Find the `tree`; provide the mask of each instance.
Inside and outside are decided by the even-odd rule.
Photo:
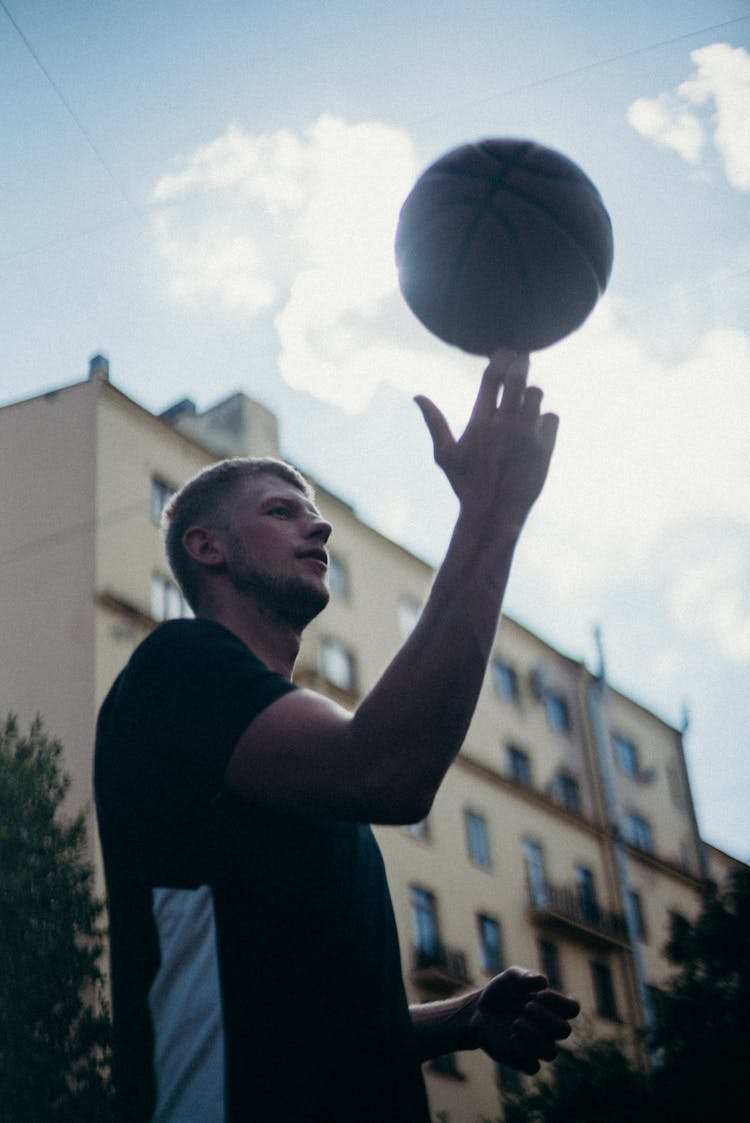
[[[750,869],[741,866],[733,875],[723,893],[711,884],[704,891],[702,910],[694,924],[681,917],[674,917],[666,954],[677,970],[668,987],[657,998],[657,1020],[652,1042],[660,1057],[654,1073],[654,1083],[662,1100],[669,1103],[682,1120],[703,1120],[715,1114],[718,1095],[727,1104],[743,1102],[746,1091],[747,1042],[750,1037]]]
[[[0,1122],[7,1123],[102,1123],[112,1117],[109,1078],[110,1025],[99,963],[104,944],[100,923],[103,907],[93,895],[93,871],[85,859],[86,829],[84,814],[68,820],[59,811],[70,781],[61,768],[62,745],[48,738],[38,718],[24,736],[11,715],[0,728]]]
[[[590,1042],[574,1053],[563,1049],[547,1077],[505,1105],[505,1123],[628,1123],[658,1123],[666,1119],[678,1119],[683,1123],[701,1123],[722,1114],[722,1107],[744,1102],[747,1041],[750,1037],[750,870],[741,866],[722,893],[712,884],[705,888],[700,916],[692,923],[680,916],[673,917],[670,939],[664,952],[676,969],[669,983],[656,999],[656,1026],[647,1044],[655,1061],[649,1072],[641,1068],[614,1042]]]
[[[616,1041],[600,1040],[588,1042],[578,1050],[561,1049],[546,1078],[536,1083],[531,1090],[507,1101],[504,1113],[504,1123],[603,1123],[657,1123],[658,1116],[654,1112],[653,1099],[647,1075],[632,1062]]]

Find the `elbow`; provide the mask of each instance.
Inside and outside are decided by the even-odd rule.
[[[386,825],[402,826],[418,823],[425,819],[431,810],[436,792],[432,787],[399,778],[385,784],[381,782],[371,794],[372,812],[371,822]]]

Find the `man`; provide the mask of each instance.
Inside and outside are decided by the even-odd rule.
[[[541,391],[525,385],[529,357],[503,351],[494,356],[484,375],[469,424],[458,442],[434,403],[418,397],[438,462],[461,502],[454,533],[418,625],[354,715],[324,697],[292,685],[292,675],[303,629],[328,603],[326,543],[331,532],[302,476],[277,460],[230,460],[211,467],[186,484],[165,511],[167,556],[197,618],[163,624],[137,649],[101,708],[94,777],[109,895],[116,1064],[121,1117],[129,1123],[337,1123],[426,1123],[429,1119],[420,1062],[446,1052],[477,1047],[529,1074],[555,1055],[555,1042],[567,1036],[578,1004],[548,988],[543,976],[513,968],[469,996],[408,1009],[404,993],[396,932],[379,851],[368,823],[408,823],[423,818],[468,728],[493,644],[513,552],[528,511],[544,485],[558,419],[540,413]]]

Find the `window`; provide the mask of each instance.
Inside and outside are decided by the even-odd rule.
[[[625,815],[623,827],[623,833],[627,842],[644,851],[650,853],[654,852],[653,834],[649,823],[637,813],[630,812]]]
[[[551,729],[558,733],[568,733],[571,728],[570,712],[567,701],[564,696],[553,691],[546,691],[544,697],[544,703],[548,723]]]
[[[541,846],[535,841],[527,839],[523,841],[523,853],[526,869],[529,892],[531,904],[536,907],[546,906],[548,902],[548,894],[544,864],[544,858]]]
[[[568,810],[576,813],[580,811],[580,790],[578,780],[568,773],[560,772],[555,780],[555,792],[561,804]]]
[[[501,972],[504,967],[502,949],[500,924],[498,920],[486,915],[480,914],[477,918],[478,925],[480,962],[482,971],[489,975],[495,975]]]
[[[336,639],[329,638],[321,640],[320,651],[320,668],[323,675],[330,684],[343,690],[352,691],[356,689],[356,673],[354,656],[348,647]]]
[[[338,555],[331,553],[329,557],[328,578],[330,591],[332,596],[339,599],[346,599],[349,595],[349,579],[348,570],[344,562]]]
[[[486,821],[483,815],[473,811],[466,811],[464,816],[467,841],[468,854],[472,862],[481,867],[486,868],[490,867],[490,855],[488,835]]]
[[[425,841],[429,840],[430,835],[430,831],[428,819],[426,818],[415,823],[402,825],[402,830],[407,834],[413,838]]]
[[[518,677],[515,669],[497,657],[492,663],[492,680],[496,694],[503,699],[518,704],[520,700]]]
[[[576,866],[575,875],[578,894],[578,902],[582,919],[588,923],[596,923],[598,912],[598,907],[592,870],[582,866]]]
[[[559,953],[557,945],[552,941],[545,939],[539,939],[538,944],[539,961],[541,971],[547,977],[550,988],[561,990],[563,989],[562,975],[559,960]]]
[[[177,489],[158,477],[152,477],[151,484],[151,513],[152,519],[157,525],[160,521],[163,509],[169,500],[175,493]]]
[[[430,1069],[434,1072],[460,1080],[465,1080],[465,1075],[459,1070],[455,1054],[449,1053],[431,1059],[429,1062]]]
[[[399,633],[404,640],[410,635],[420,617],[422,608],[420,602],[409,596],[404,596],[399,601],[397,610]]]
[[[187,617],[193,615],[178,585],[171,579],[160,574],[153,574],[151,581],[151,616],[158,621]]]
[[[639,772],[638,757],[636,746],[629,738],[621,734],[615,734],[613,737],[613,743],[615,758],[618,767],[622,772],[631,777],[636,778]]]
[[[596,1011],[599,1016],[614,1021],[619,1020],[617,1010],[611,972],[608,965],[593,961],[591,964],[596,1004]]]
[[[645,942],[647,938],[645,921],[641,898],[637,892],[631,890],[629,894],[631,907],[631,917],[634,924],[636,934],[638,939]]]
[[[420,887],[413,886],[410,890],[410,903],[412,922],[414,946],[419,956],[434,960],[438,957],[439,945],[436,907],[434,895],[430,892]]]
[[[531,764],[528,754],[523,750],[513,745],[507,746],[509,774],[514,781],[519,784],[526,787],[531,787],[532,780],[531,771]]]

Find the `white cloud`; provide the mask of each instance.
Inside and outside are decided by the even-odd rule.
[[[276,289],[271,279],[264,275],[256,245],[250,236],[240,234],[219,218],[209,218],[188,236],[176,230],[163,214],[155,219],[154,228],[162,254],[170,268],[169,290],[174,299],[190,301],[220,292],[226,305],[253,315],[269,307],[275,299]]]
[[[711,549],[705,551],[710,555],[688,562],[675,583],[670,595],[670,607],[675,621],[684,633],[695,640],[712,642],[724,658],[735,663],[750,662],[750,581],[743,543],[738,542],[735,550],[729,550],[725,544],[719,556]]]
[[[154,228],[171,272],[171,292],[178,298],[212,297],[251,316],[271,308],[279,341],[278,368],[288,384],[351,413],[364,410],[384,386],[410,396],[419,391],[434,397],[458,432],[468,416],[482,363],[436,341],[415,320],[398,295],[392,248],[397,212],[417,172],[412,144],[404,132],[378,123],[353,124],[325,115],[303,133],[256,137],[234,127],[157,185],[155,194],[164,204]],[[525,564],[545,586],[553,572],[555,587],[547,593],[560,602],[586,602],[653,563],[661,540],[708,516],[750,529],[746,419],[750,412],[750,340],[742,332],[716,328],[700,334],[675,357],[659,357],[623,324],[616,301],[608,295],[580,331],[533,358],[532,375],[545,389],[548,406],[561,414],[560,438],[547,490],[523,541]],[[670,604],[674,622],[685,631],[700,586],[712,593],[700,616],[700,627],[728,652],[743,653],[747,643],[747,622],[736,568],[704,576],[703,555],[694,551],[672,570],[678,577]],[[408,520],[401,509],[382,510],[392,534]],[[695,105],[710,95],[696,90],[689,95]]]
[[[628,108],[627,120],[635,130],[661,147],[675,150],[688,162],[694,165],[698,163],[704,149],[706,137],[705,131],[697,115],[683,106],[676,96],[668,94],[661,94],[653,99],[639,98]]]
[[[161,178],[153,192],[153,201],[163,204],[153,224],[157,246],[170,271],[169,290],[175,299],[214,296],[230,307],[254,315],[273,306],[280,347],[279,370],[289,384],[350,411],[362,410],[381,383],[400,384],[405,359],[394,339],[384,335],[379,317],[384,304],[398,290],[393,247],[398,211],[418,171],[412,142],[403,130],[376,122],[352,124],[324,114],[302,134],[283,129],[269,136],[252,135],[233,124],[224,135],[193,153],[181,168]],[[407,356],[407,367],[412,370],[419,357]]]
[[[688,162],[696,166],[705,154],[706,139],[709,135],[722,160],[728,183],[738,190],[750,190],[750,54],[743,48],[733,48],[726,44],[716,43],[692,52],[690,56],[695,68],[694,73],[673,91],[659,94],[656,98],[639,98],[628,109],[628,121],[634,129],[659,146],[677,151]]]
[[[605,299],[582,331],[532,359],[532,375],[545,389],[547,403],[561,414],[561,427],[551,473],[538,515],[531,522],[524,553],[541,578],[554,571],[557,594],[562,601],[619,582],[650,562],[661,536],[705,517],[729,519],[750,530],[750,490],[747,486],[748,446],[745,418],[750,407],[750,340],[743,332],[715,329],[705,334],[685,361],[668,363],[644,352],[634,336],[619,329],[610,300]]]

